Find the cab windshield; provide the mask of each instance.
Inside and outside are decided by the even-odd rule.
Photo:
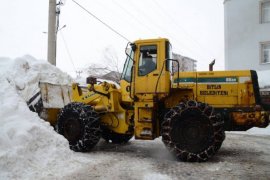
[[[134,51],[130,49],[127,56],[124,66],[123,73],[122,71],[121,79],[123,79],[127,81],[127,82],[131,82],[132,78],[132,70],[134,55]]]

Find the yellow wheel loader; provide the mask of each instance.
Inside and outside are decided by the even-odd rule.
[[[173,68],[173,65],[179,66],[178,61],[172,59],[171,46],[168,39],[160,38],[158,39],[139,40],[129,44],[129,51],[125,51],[127,56],[119,86],[108,82],[97,82],[96,78],[92,77],[87,78],[87,85],[74,84],[70,87],[61,87],[59,95],[67,101],[68,97],[62,94],[70,94],[70,102],[59,111],[59,107],[47,106],[45,119],[49,120],[52,124],[56,123],[56,130],[68,140],[72,151],[90,151],[98,142],[101,137],[112,143],[127,143],[134,135],[135,139],[152,140],[161,136],[165,145],[179,160],[193,162],[201,162],[206,161],[211,157],[216,154],[225,138],[225,131],[246,130],[252,127],[266,127],[269,122],[268,106],[261,104],[256,71],[216,71],[194,72],[178,72],[179,68]],[[50,100],[48,93],[42,93],[43,101]],[[44,84],[42,90],[47,92],[49,87],[54,85]]]

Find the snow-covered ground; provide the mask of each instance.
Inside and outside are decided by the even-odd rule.
[[[8,58],[0,58],[0,148],[0,179],[60,179],[76,172],[87,164],[93,165],[97,163],[101,163],[114,158],[110,155],[87,156],[81,153],[75,153],[69,149],[68,141],[62,136],[57,134],[51,126],[46,122],[40,119],[37,114],[30,111],[26,103],[38,90],[38,81],[53,83],[66,84],[72,83],[72,78],[67,74],[62,72],[57,68],[44,61],[36,59],[30,56],[25,56],[13,60]],[[149,174],[143,179],[170,179],[167,176],[153,171],[150,167],[145,170]],[[270,126],[266,129],[253,128],[246,133],[250,134],[266,134],[270,135]],[[138,164],[134,164],[133,168],[138,168],[138,173],[142,167],[138,161]]]

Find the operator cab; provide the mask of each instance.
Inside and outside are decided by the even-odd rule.
[[[130,48],[126,52],[127,56],[122,75],[120,82],[124,100],[131,101],[135,96],[139,98],[143,96],[152,99],[155,94],[169,94],[171,84],[170,79],[170,75],[172,72],[172,63],[171,58],[172,56],[171,45],[167,39],[163,38],[158,39],[139,40],[130,44]]]

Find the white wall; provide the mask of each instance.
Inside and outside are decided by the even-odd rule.
[[[246,69],[263,70],[270,70],[270,64],[260,64],[260,43],[263,42],[270,41],[270,23],[262,24],[260,22],[260,0],[225,0],[224,3],[225,30],[225,69],[228,70]]]

